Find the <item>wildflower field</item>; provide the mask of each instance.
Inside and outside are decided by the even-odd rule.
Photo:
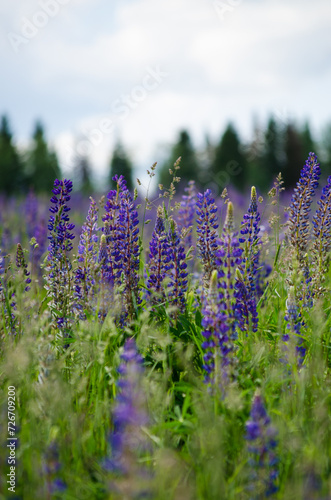
[[[113,499],[208,500],[265,499],[307,500],[331,498],[331,320],[330,316],[331,178],[320,182],[321,172],[316,154],[310,153],[293,193],[284,193],[280,175],[264,201],[252,186],[245,207],[225,191],[217,199],[209,189],[199,193],[191,181],[182,197],[175,193],[179,163],[175,163],[173,184],[155,201],[139,198],[128,190],[123,176],[114,178],[117,187],[100,199],[74,200],[71,180],[55,180],[50,201],[38,199],[31,193],[26,200],[1,200],[0,306],[0,414],[0,499],[63,499],[68,500]]]

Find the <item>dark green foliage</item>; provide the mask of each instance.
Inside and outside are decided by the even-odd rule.
[[[44,135],[44,129],[41,123],[37,121],[34,132],[32,144],[26,156],[26,170],[29,187],[33,189],[36,193],[46,192],[50,192],[53,186],[54,180],[61,177],[61,174],[56,154],[49,148]]]
[[[169,169],[172,169],[174,164],[179,157],[181,157],[180,168],[178,175],[181,179],[181,185],[183,190],[190,180],[198,181],[199,167],[195,151],[188,131],[182,130],[179,134],[178,140],[172,147],[168,158],[160,170],[159,175],[159,182],[167,189],[172,181],[173,175],[169,173]]]
[[[218,145],[215,150],[215,156],[210,168],[210,175],[219,192],[221,192],[225,186],[225,182],[234,186],[243,192],[247,182],[247,161],[242,149],[240,139],[234,126],[230,123],[227,127]]]
[[[13,142],[13,137],[9,125],[8,118],[2,115],[0,129],[0,191],[8,195],[12,194],[12,193],[21,191],[23,188],[24,175],[23,170],[23,164],[19,154]]]
[[[112,188],[115,188],[115,184],[111,179],[116,175],[123,175],[126,181],[127,187],[129,190],[133,190],[133,176],[132,169],[133,171],[132,163],[121,142],[117,142],[114,149],[110,164],[109,183]]]

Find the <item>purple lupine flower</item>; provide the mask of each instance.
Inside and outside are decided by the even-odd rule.
[[[306,349],[304,346],[304,339],[301,333],[301,329],[304,324],[296,302],[295,295],[294,287],[292,285],[289,291],[288,298],[286,304],[286,313],[284,318],[287,323],[286,329],[286,333],[282,337],[284,342],[287,342],[291,340],[291,335],[296,336],[296,351],[298,359],[298,363],[299,367],[302,365],[306,354]]]
[[[163,301],[165,297],[164,286],[163,287],[164,281],[169,275],[169,271],[173,268],[173,264],[171,260],[172,256],[169,239],[165,229],[163,213],[162,207],[158,207],[156,221],[151,240],[149,244],[149,259],[147,263],[149,274],[147,283],[147,287],[149,295],[153,295],[152,299],[154,303]]]
[[[218,247],[217,240],[217,231],[218,227],[217,212],[217,208],[210,189],[207,189],[204,194],[198,193],[196,207],[197,221],[197,246],[198,256],[202,261],[204,272],[204,276],[203,278],[205,287],[208,288],[212,271],[216,268],[215,258]]]
[[[182,200],[178,212],[177,222],[178,228],[179,233],[183,233],[183,240],[184,248],[189,249],[192,245],[192,236],[194,220],[194,217],[196,209],[196,197],[195,182],[193,181],[189,181],[188,185],[185,189],[186,194],[182,196]]]
[[[135,304],[139,304],[140,300],[138,293],[139,272],[140,260],[139,235],[139,224],[138,213],[136,209],[135,204],[129,191],[122,185],[120,193],[120,205],[118,217],[118,250],[121,257],[120,263],[121,277],[124,284],[123,305],[123,318],[128,318],[132,321]]]
[[[187,272],[186,255],[184,247],[180,244],[180,239],[177,233],[176,223],[172,220],[171,223],[168,237],[169,245],[169,249],[173,266],[170,272],[170,280],[168,286],[168,298],[170,303],[178,307],[181,312],[183,312],[185,308],[185,295],[187,291],[187,278],[188,274]]]
[[[74,236],[72,232],[75,226],[69,220],[68,212],[71,210],[68,204],[71,198],[72,184],[71,180],[54,180],[53,196],[50,201],[54,205],[48,210],[54,215],[50,215],[48,227],[50,234],[48,238],[50,241],[48,248],[47,264],[46,268],[47,272],[45,287],[48,295],[51,299],[50,308],[57,325],[64,337],[68,337],[70,329],[70,317],[72,305],[72,277],[71,275],[72,265],[68,255],[73,248],[72,243]]]
[[[148,478],[147,470],[139,463],[139,459],[150,453],[150,444],[147,439],[147,435],[142,431],[149,423],[145,395],[142,389],[143,360],[137,351],[135,341],[132,337],[126,340],[121,358],[122,362],[119,367],[120,378],[118,384],[119,391],[116,397],[113,412],[113,430],[110,435],[109,441],[111,450],[110,456],[103,461],[104,468],[118,477],[115,486],[117,490],[121,490],[121,479],[129,482],[133,490],[132,493],[137,495]]]
[[[237,304],[235,284],[235,275],[237,267],[241,264],[242,250],[234,228],[233,219],[233,204],[229,202],[227,208],[227,214],[221,238],[218,242],[218,248],[215,258],[217,270],[213,270],[209,294],[204,300],[202,325],[204,341],[201,347],[206,351],[204,357],[204,368],[207,373],[206,382],[216,383],[221,386],[230,376],[235,364],[234,349],[234,341],[237,337],[237,328],[241,318],[241,311]]]
[[[323,188],[321,198],[317,203],[318,207],[312,221],[313,227],[313,234],[314,238],[313,245],[314,272],[315,290],[316,294],[319,295],[321,291],[319,288],[319,284],[323,282],[324,276],[328,269],[329,258],[329,254],[331,247],[331,176],[329,176],[326,186]]]
[[[90,198],[91,201],[85,223],[82,227],[82,231],[80,237],[80,242],[78,246],[78,266],[75,272],[75,291],[76,307],[78,311],[88,307],[94,291],[94,277],[97,258],[97,249],[98,237],[96,233],[97,229],[98,212],[98,208],[94,199]],[[84,318],[84,315],[80,312],[80,316]]]
[[[240,266],[240,272],[237,273],[237,280],[236,284],[237,292],[238,306],[241,310],[241,329],[247,331],[251,322],[253,331],[257,331],[258,324],[257,303],[257,284],[261,241],[259,235],[260,229],[259,225],[260,219],[257,203],[257,195],[254,185],[251,190],[251,199],[248,211],[244,216],[240,232],[242,236],[238,239],[244,246],[242,263]]]
[[[26,284],[24,291],[26,291],[30,290],[30,286],[29,285],[31,282],[30,273],[28,270],[28,266],[25,260],[23,249],[20,243],[17,244],[16,259],[16,265],[18,269],[22,269],[24,277],[25,277],[25,286]]]
[[[278,475],[277,464],[278,460],[275,451],[277,444],[276,438],[277,432],[273,426],[265,408],[261,395],[256,393],[251,407],[250,418],[246,423],[246,433],[245,438],[248,442],[248,450],[252,457],[249,463],[251,467],[250,487],[249,488],[252,493],[251,499],[263,499],[272,495],[278,491],[276,483]]]
[[[5,260],[0,249],[0,304],[2,308],[4,316],[4,325],[8,334],[13,335],[17,335],[17,319],[14,313],[16,309],[15,294],[10,292],[10,287],[8,287],[8,282],[5,276],[2,276],[5,274],[6,268]]]
[[[316,155],[311,152],[301,172],[301,175],[291,199],[291,203],[289,209],[289,219],[288,224],[289,240],[296,253],[297,259],[301,265],[305,261],[305,256],[307,249],[309,233],[309,216],[314,194],[318,186],[320,175],[320,167]]]

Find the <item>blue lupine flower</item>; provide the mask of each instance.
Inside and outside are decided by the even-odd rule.
[[[57,443],[54,440],[48,447],[44,456],[43,471],[46,477],[47,490],[49,494],[61,493],[66,491],[67,487],[66,483],[60,478],[58,476],[62,468],[62,464],[60,462],[58,447]]]
[[[202,261],[204,272],[204,276],[203,278],[205,287],[208,288],[212,271],[216,268],[215,258],[218,249],[217,238],[218,236],[217,231],[218,227],[217,208],[210,189],[207,189],[204,194],[198,193],[196,206],[197,208],[196,213],[197,217],[196,221],[197,225],[197,246],[198,256]]]
[[[329,176],[326,186],[323,188],[320,200],[317,202],[318,206],[316,213],[313,218],[312,225],[313,223],[313,234],[314,238],[313,245],[313,256],[315,264],[314,267],[315,292],[318,296],[320,292],[319,288],[319,284],[323,282],[324,276],[328,269],[329,258],[329,254],[331,247],[331,176]]]
[[[169,271],[173,268],[173,264],[171,260],[172,256],[169,239],[165,229],[163,211],[161,207],[158,207],[157,213],[157,217],[151,240],[149,244],[149,259],[147,263],[147,267],[149,272],[147,284],[148,293],[153,296],[152,299],[154,303],[163,301],[165,297],[164,285],[164,281],[169,275]]]
[[[250,414],[250,418],[246,423],[246,433],[245,438],[248,442],[248,450],[253,457],[250,461],[251,473],[249,490],[252,492],[251,499],[262,499],[271,496],[279,490],[276,483],[278,477],[277,464],[278,460],[275,451],[277,444],[276,438],[277,432],[271,424],[271,420],[266,411],[261,395],[258,392],[254,397]]]
[[[173,266],[170,272],[170,280],[168,286],[168,299],[171,304],[177,306],[182,313],[185,306],[185,296],[187,289],[187,280],[188,272],[187,274],[186,254],[184,248],[181,244],[176,228],[176,224],[173,222],[170,227],[168,238],[169,244],[169,249]]]
[[[95,281],[94,277],[97,260],[97,249],[98,237],[96,233],[97,229],[98,213],[98,208],[94,199],[90,197],[91,201],[85,223],[82,228],[79,245],[78,246],[78,266],[75,272],[75,290],[76,308],[80,311],[84,308],[88,307],[90,301],[94,293],[94,285]]]
[[[50,201],[54,205],[48,210],[54,215],[50,215],[48,227],[50,234],[48,238],[50,241],[48,248],[47,264],[46,268],[48,272],[46,278],[47,283],[45,286],[48,295],[51,299],[50,306],[53,316],[57,325],[64,337],[68,337],[70,329],[70,317],[72,305],[72,277],[71,275],[72,265],[68,255],[73,248],[72,243],[74,236],[72,232],[75,226],[69,220],[68,212],[71,210],[68,204],[71,198],[72,184],[71,180],[54,180],[53,196]]]
[[[218,240],[218,249],[215,256],[215,262],[217,269],[213,271],[208,296],[204,298],[202,317],[202,322],[204,342],[201,347],[206,351],[204,355],[204,368],[207,372],[206,381],[220,385],[230,377],[236,361],[234,355],[234,341],[237,337],[237,328],[241,320],[241,311],[237,304],[237,292],[235,288],[235,280],[236,270],[241,263],[242,249],[234,229],[233,216],[233,204],[229,202],[227,208],[227,213],[221,239]]]
[[[300,263],[304,260],[304,256],[307,250],[309,231],[309,215],[314,194],[318,186],[320,175],[320,166],[318,162],[317,157],[314,153],[309,153],[308,158],[301,172],[300,178],[294,191],[289,209],[289,219],[288,223],[289,231],[289,238],[291,245],[295,248],[297,257]]]

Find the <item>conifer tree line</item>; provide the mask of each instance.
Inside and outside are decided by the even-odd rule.
[[[183,187],[192,179],[201,188],[211,187],[217,194],[230,185],[243,192],[248,185],[255,185],[262,193],[268,190],[276,176],[281,172],[287,188],[294,186],[309,152],[316,151],[322,159],[324,173],[331,174],[331,124],[325,128],[320,140],[317,144],[312,136],[308,121],[302,127],[293,122],[279,122],[272,115],[263,128],[255,126],[250,143],[243,143],[234,124],[229,122],[218,141],[212,142],[207,136],[203,148],[195,149],[188,129],[179,132],[176,142],[168,148],[166,158],[158,168],[158,182],[167,188],[172,180],[171,170],[176,160],[181,157],[179,176]],[[44,127],[40,122],[36,122],[29,146],[23,152],[17,147],[8,117],[4,115],[0,120],[0,192],[8,196],[19,193],[23,194],[32,189],[37,193],[50,192],[55,178],[61,178],[62,173],[56,153],[47,142]],[[107,184],[112,187],[112,178],[116,175],[124,175],[130,190],[134,187],[134,164],[121,141],[117,141],[109,161]],[[77,154],[72,174],[76,188],[84,193],[91,193],[93,189],[91,158]]]

